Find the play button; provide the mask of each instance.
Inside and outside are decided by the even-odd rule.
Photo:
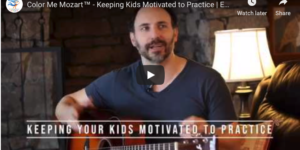
[[[159,65],[140,65],[137,69],[136,73],[136,77],[138,84],[143,85],[160,85],[164,83],[164,79],[165,75],[163,66]]]
[[[156,75],[148,71],[147,72],[147,79],[149,79],[155,76]]]

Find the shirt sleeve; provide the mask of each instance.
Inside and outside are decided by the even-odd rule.
[[[99,108],[108,109],[112,108],[112,103],[113,97],[112,99],[113,93],[113,89],[115,78],[115,74],[114,72],[110,72],[100,77],[88,85],[85,89],[87,95],[92,101],[95,106]]]
[[[211,120],[236,120],[237,118],[234,108],[231,96],[228,88],[224,80],[221,76],[221,75],[217,73],[217,74],[212,77],[206,85],[208,87],[206,93],[206,102],[208,106],[208,119]],[[222,125],[223,124],[228,124],[232,122],[211,122],[211,124],[213,124],[217,126],[218,127]]]

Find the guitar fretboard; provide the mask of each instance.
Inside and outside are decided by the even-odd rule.
[[[172,143],[164,143],[154,144],[138,145],[123,146],[119,146],[106,148],[102,148],[99,150],[178,150],[178,143],[176,142]]]

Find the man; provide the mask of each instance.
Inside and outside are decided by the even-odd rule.
[[[150,120],[185,120],[182,124],[188,124],[190,120],[196,120],[200,121],[211,120],[235,120],[236,118],[230,95],[225,83],[220,74],[210,68],[205,67],[197,63],[178,56],[174,54],[174,48],[178,38],[178,30],[176,17],[169,9],[159,8],[142,8],[137,11],[130,28],[130,38],[133,45],[138,51],[141,56],[141,60],[127,67],[114,71],[102,76],[85,88],[77,92],[68,95],[62,98],[56,109],[56,115],[59,120],[77,120],[83,109],[99,107],[100,108],[112,109],[122,116],[132,116]],[[149,86],[137,84],[136,76],[136,71],[139,65],[162,65],[165,70],[165,80],[163,84],[159,85],[153,85],[150,91]],[[74,127],[77,126],[78,122],[69,123]],[[207,124],[203,121],[200,125]],[[185,137],[191,135],[181,135]]]

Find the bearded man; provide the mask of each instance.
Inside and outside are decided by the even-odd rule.
[[[214,70],[195,62],[179,56],[174,53],[174,48],[178,38],[178,28],[176,15],[170,9],[162,8],[140,8],[135,14],[130,25],[130,37],[132,45],[137,49],[142,59],[122,69],[115,70],[100,77],[85,88],[81,90],[63,97],[56,109],[56,115],[59,120],[77,120],[82,110],[90,108],[102,108],[114,110],[118,115],[130,117],[137,117],[147,120],[183,120],[182,124],[188,124],[192,120],[201,121],[201,125],[206,124],[205,120],[235,120],[236,118],[232,102],[230,93],[221,75]],[[160,65],[164,67],[165,73],[165,79],[163,84],[150,86],[137,84],[136,73],[138,67],[144,65]],[[69,122],[75,128],[79,122]],[[218,126],[221,124],[214,123]]]

